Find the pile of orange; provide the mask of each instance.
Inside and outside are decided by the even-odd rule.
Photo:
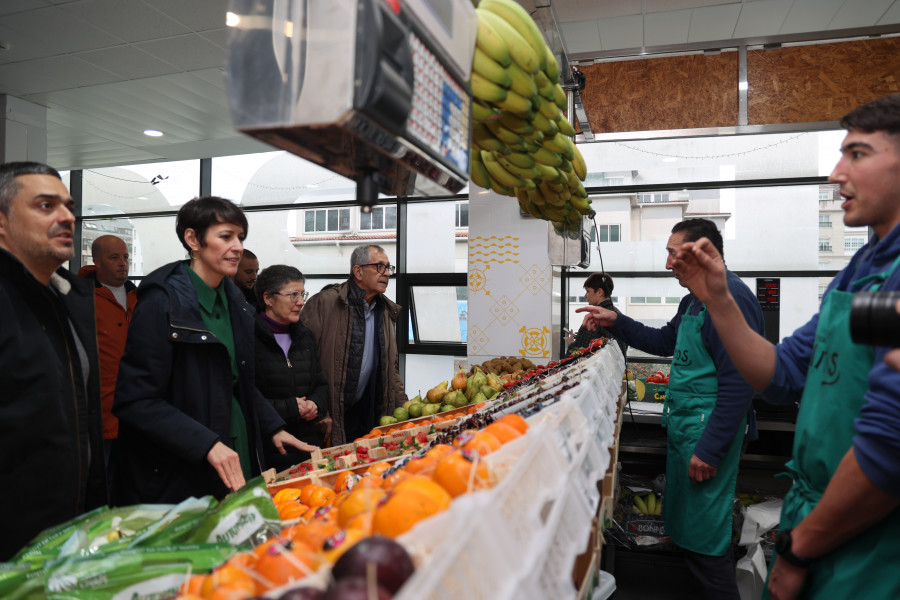
[[[182,589],[181,600],[245,600],[295,580],[305,578],[323,563],[332,563],[356,543],[372,534],[394,538],[410,530],[419,522],[448,509],[453,498],[471,491],[488,488],[493,484],[492,475],[482,457],[524,434],[529,425],[518,415],[506,415],[482,430],[463,432],[452,445],[436,444],[423,455],[410,460],[402,467],[386,474],[391,465],[387,462],[375,463],[363,473],[342,472],[337,475],[333,483],[334,488],[312,483],[298,489],[283,489],[272,497],[282,519],[299,521],[251,552],[237,555],[210,574],[193,576]]]

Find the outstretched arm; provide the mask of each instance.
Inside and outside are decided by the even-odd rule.
[[[697,241],[684,244],[676,256],[674,265],[681,275],[681,280],[699,300],[705,304],[730,357],[746,381],[757,390],[762,390],[770,383],[775,370],[775,350],[773,345],[750,327],[738,305],[728,288],[725,264],[720,254],[706,237]]]

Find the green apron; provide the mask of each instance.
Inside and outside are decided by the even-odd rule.
[[[793,459],[785,466],[794,483],[783,502],[780,528],[793,528],[809,514],[820,500],[829,481],[852,444],[855,433],[854,422],[864,403],[864,395],[868,388],[868,378],[874,362],[874,347],[852,343],[849,326],[852,291],[833,290],[826,297],[821,308],[812,356],[800,405],[793,447]],[[900,557],[900,512],[895,512],[867,531],[812,563],[800,596],[806,598],[856,598],[871,600],[900,598],[900,577],[897,573]],[[851,284],[851,289],[859,290],[874,282],[873,291],[898,267],[899,257],[888,271],[868,276]],[[770,598],[767,589],[762,598]]]
[[[714,556],[724,556],[732,540],[732,509],[736,480],[746,418],[743,419],[734,441],[718,467],[716,476],[701,483],[692,483],[689,478],[689,463],[718,397],[717,369],[702,340],[701,330],[706,314],[705,305],[698,315],[683,315],[679,326],[663,416],[663,425],[668,430],[667,441],[666,485],[663,509],[666,531],[678,546],[697,553]]]

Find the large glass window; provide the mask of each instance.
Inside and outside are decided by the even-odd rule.
[[[396,230],[397,220],[397,211],[396,206],[375,206],[370,213],[359,212],[360,224],[360,230],[384,230],[382,229]]]
[[[155,212],[176,209],[189,200],[199,195],[200,160],[165,162],[83,170],[83,215],[90,216]]]
[[[414,309],[414,317],[418,325],[419,341],[426,342],[467,342],[467,288],[463,286],[456,287],[448,286],[412,286],[410,290]],[[412,330],[409,339],[413,341]],[[447,318],[453,314],[457,318]]]
[[[858,234],[854,235],[846,235],[844,241],[844,251],[845,255],[851,256],[866,244],[867,240],[867,236],[864,234]]]
[[[337,232],[348,231],[350,228],[350,215],[351,209],[347,208],[343,209],[308,209],[304,211],[305,233],[331,232]]]

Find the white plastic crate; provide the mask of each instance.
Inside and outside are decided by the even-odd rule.
[[[597,484],[604,476],[609,466],[610,458],[608,448],[602,448],[594,443],[584,443],[580,453],[572,465],[570,473],[570,480],[573,488],[580,490],[593,515],[599,505],[600,493]]]

